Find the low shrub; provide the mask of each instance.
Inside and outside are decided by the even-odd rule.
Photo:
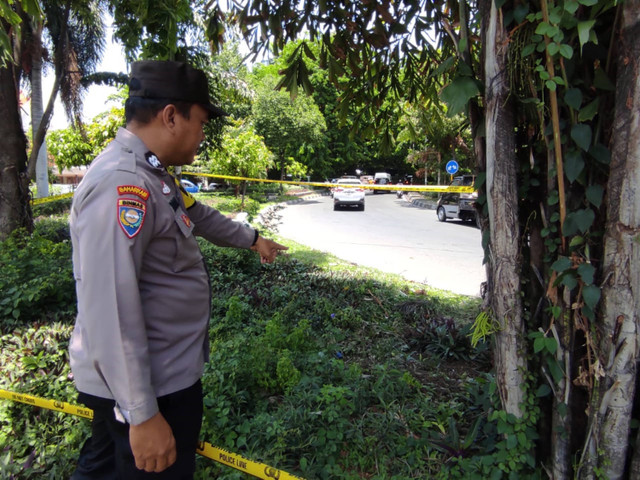
[[[34,230],[36,234],[54,243],[60,243],[66,241],[70,241],[70,231],[67,216],[61,217],[52,217],[50,216],[37,220],[34,225]]]
[[[308,479],[434,478],[447,472],[460,479],[464,458],[480,458],[501,441],[486,414],[495,407],[495,397],[483,393],[492,383],[473,379],[487,369],[471,352],[464,326],[472,322],[480,308],[479,301],[425,291],[408,282],[343,263],[301,253],[284,254],[273,264],[263,265],[252,251],[217,248],[202,240],[201,248],[211,279],[210,359],[203,377],[205,411],[201,438],[207,442]],[[0,304],[3,314],[1,363],[3,388],[74,403],[76,395],[68,365],[67,350],[75,306],[70,245],[65,236],[64,219],[40,222],[33,235],[19,232],[0,245]],[[86,420],[2,401],[0,405],[0,478],[69,478],[90,423]],[[239,472],[199,456],[196,477],[228,480],[248,478]],[[299,260],[313,258],[313,263]]]
[[[69,211],[72,201],[72,197],[65,197],[67,198],[62,198],[41,203],[33,206],[33,214],[34,218],[45,216],[55,215],[64,213]]]
[[[54,228],[50,228],[52,222],[42,229],[43,234],[37,228],[31,236],[25,230],[17,230],[5,241],[0,243],[0,308],[0,332],[7,332],[16,326],[36,321],[45,322],[67,317],[75,311],[75,288],[71,260],[71,245],[68,240],[54,241],[43,235],[52,235],[57,238],[61,235],[58,223]]]
[[[75,416],[2,400],[0,404],[0,479],[47,479],[56,480],[69,477],[75,466],[79,449],[90,432],[90,422]],[[56,399],[74,403],[77,395],[71,378],[67,353],[68,341],[72,328],[70,324],[56,322],[48,324],[17,325],[11,333],[0,336],[2,351],[0,355],[2,388],[50,399]]]

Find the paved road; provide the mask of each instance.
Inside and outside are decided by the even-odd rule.
[[[287,206],[278,212],[280,216],[279,234],[296,242],[358,264],[401,275],[409,280],[425,283],[431,286],[461,294],[479,296],[481,282],[485,281],[486,277],[482,261],[483,255],[480,230],[473,225],[457,221],[438,222],[435,211],[417,207],[391,194],[367,194],[366,199],[366,208],[364,212],[353,210],[333,211],[332,199],[327,196],[313,198],[299,203]]]

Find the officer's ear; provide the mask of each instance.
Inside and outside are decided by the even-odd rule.
[[[161,111],[160,114],[163,125],[167,128],[171,130],[175,129],[176,125],[176,119],[178,112],[175,105],[171,104],[167,104]]]

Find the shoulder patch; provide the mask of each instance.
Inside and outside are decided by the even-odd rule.
[[[133,238],[140,232],[144,222],[146,211],[146,204],[141,201],[130,199],[118,199],[117,206],[117,215],[120,226],[128,238]]]
[[[119,185],[117,189],[119,195],[124,195],[129,194],[134,195],[146,201],[149,198],[150,194],[147,190],[138,186],[132,185]]]

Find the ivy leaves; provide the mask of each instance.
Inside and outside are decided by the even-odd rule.
[[[591,144],[592,138],[592,134],[591,129],[588,125],[582,124],[575,124],[571,129],[571,137],[575,142],[577,146],[583,150],[588,151]]]
[[[593,223],[595,219],[595,214],[593,210],[589,208],[585,208],[574,211],[568,213],[563,226],[563,235],[569,237],[581,233],[586,233]]]
[[[605,67],[606,59],[596,54],[601,48],[597,32],[606,28],[607,22],[602,5],[595,0],[568,0],[559,4],[550,4],[539,11],[526,14],[526,21],[535,26],[529,42],[521,51],[522,57],[532,56],[539,102],[550,96],[549,108],[556,108],[562,120],[548,126],[545,134],[559,141],[553,145],[558,163],[556,172],[558,188],[547,193],[549,219],[542,231],[547,249],[551,280],[547,294],[552,302],[551,313],[557,319],[563,312],[557,289],[562,286],[572,292],[571,308],[578,308],[585,319],[594,320],[596,307],[600,299],[600,289],[596,284],[597,262],[592,263],[593,238],[600,236],[598,229],[601,222],[599,210],[603,204],[604,188],[599,179],[606,175],[611,155],[602,138],[602,122],[608,118],[608,112],[602,111],[605,96],[615,89],[607,74]],[[551,99],[555,94],[559,100],[555,107]],[[544,350],[542,338],[537,345]],[[514,18],[523,14],[514,10]]]
[[[582,313],[590,320],[595,320],[595,309],[601,297],[601,290],[598,286],[594,284],[596,276],[596,269],[592,263],[584,262],[575,255],[571,257],[559,256],[557,260],[550,266],[557,276],[553,286],[556,287],[560,285],[564,286],[572,290],[579,286],[581,287],[582,301]],[[584,211],[593,213],[591,209]]]

